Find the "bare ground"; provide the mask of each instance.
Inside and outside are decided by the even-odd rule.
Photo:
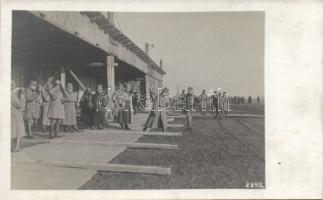
[[[127,150],[112,160],[112,163],[143,165],[151,165],[167,167],[171,167],[172,171],[171,175],[132,174],[132,173],[99,172],[83,185],[79,189],[95,189],[99,190],[108,189],[198,189],[225,188],[229,189],[238,188],[246,188],[246,182],[260,182],[265,186],[264,138],[264,119],[238,118],[227,119],[221,124],[213,118],[210,117],[206,118],[194,118],[193,123],[194,131],[183,131],[183,135],[178,137],[154,136],[143,136],[138,142],[166,143],[179,145],[180,150],[153,150],[131,149]],[[174,123],[184,123],[183,119],[177,119]],[[242,120],[247,126],[243,125]]]

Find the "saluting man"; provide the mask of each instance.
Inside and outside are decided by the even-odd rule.
[[[63,121],[63,125],[73,129],[76,131],[79,131],[77,127],[76,113],[76,109],[75,109],[77,101],[77,93],[73,91],[73,84],[71,83],[67,83],[66,90],[66,95],[64,99],[65,117]]]
[[[55,83],[54,87],[48,89],[48,92],[51,98],[51,101],[49,105],[48,112],[48,117],[50,120],[50,128],[49,137],[51,140],[53,136],[58,138],[58,135],[62,121],[65,117],[65,111],[64,107],[63,102],[64,95],[66,92],[61,82],[57,79]]]
[[[37,82],[33,80],[31,80],[26,90],[26,103],[25,118],[27,122],[28,127],[27,132],[28,137],[32,137],[32,133],[31,128],[33,124],[36,124],[37,126],[37,120],[39,119],[40,115],[40,107],[42,103],[42,100],[40,95],[40,91],[37,91]]]
[[[51,99],[49,94],[48,91],[52,86],[52,85],[53,84],[49,83],[44,87],[46,88],[42,88],[41,92],[42,100],[42,120],[43,132],[46,132],[48,126],[49,127],[50,125],[50,121],[48,117],[48,110]]]

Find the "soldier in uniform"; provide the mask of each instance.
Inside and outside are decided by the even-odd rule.
[[[130,92],[131,89],[131,85],[128,83],[127,82],[124,86],[122,85],[119,86],[119,91],[113,98],[118,104],[118,112],[117,121],[120,125],[121,127],[127,129],[125,130],[129,130],[130,129],[128,125],[129,124],[131,123],[132,113],[131,115],[132,109],[132,96]]]
[[[203,90],[201,95],[200,96],[199,101],[200,99],[201,109],[201,115],[206,115],[207,102],[208,96],[207,98],[206,90]]]
[[[28,137],[32,137],[32,133],[31,128],[33,124],[37,125],[37,120],[39,119],[40,115],[40,107],[42,103],[42,99],[40,95],[39,87],[37,87],[37,82],[33,80],[31,80],[26,90],[26,103],[25,118],[27,122],[27,133]]]
[[[132,98],[133,96],[132,101],[132,106],[134,111],[134,115],[138,114],[137,113],[138,107],[139,97],[136,91],[133,91],[132,94]]]
[[[25,106],[25,94],[23,90],[18,88],[16,88],[16,85],[14,81],[11,81],[11,144],[12,144],[11,148],[13,152],[15,152],[19,151],[20,147],[20,138],[26,135],[25,132],[25,128],[24,124],[23,113],[22,112]]]
[[[192,130],[192,113],[194,109],[194,98],[193,89],[192,87],[188,87],[188,91],[186,95],[185,96],[185,107],[183,111],[184,114],[186,115],[187,125],[186,129],[188,130]]]
[[[91,127],[92,127],[93,117],[93,106],[94,108],[92,101],[92,96],[91,89],[89,88],[87,88],[82,97],[80,101],[81,111],[81,116],[83,123],[85,123],[86,126]]]
[[[216,90],[214,90],[214,94],[210,97],[211,99],[211,109],[214,113],[215,110],[216,116],[214,116],[214,118],[218,118],[219,112],[219,107],[218,94]]]
[[[64,99],[65,119],[64,117],[63,124],[67,129],[68,129],[72,128],[73,130],[78,131],[79,131],[78,126],[77,128],[76,112],[77,94],[77,93],[73,91],[73,84],[71,83],[67,83],[66,90],[66,95]]]
[[[119,105],[118,98],[117,100],[118,95],[122,93],[124,88],[122,83],[119,83],[116,87],[116,89],[113,94],[111,98],[113,103],[112,114],[113,116],[113,120],[116,124],[118,120],[117,121],[118,115]]]
[[[229,99],[226,94],[226,92],[223,92],[222,99],[223,114],[226,115],[227,115],[229,103]]]
[[[219,92],[218,95],[218,110],[219,108],[218,116],[216,117],[219,121],[221,118],[221,120],[223,119],[224,107],[224,103],[223,98],[221,92]]]
[[[169,93],[169,89],[165,87],[161,92],[159,97],[155,91],[151,89],[150,91],[152,98],[153,103],[152,105],[152,109],[145,123],[143,131],[147,131],[151,128],[162,128],[163,132],[166,132],[167,128],[166,110],[168,107],[170,102],[169,101],[168,97]]]
[[[48,117],[48,110],[51,99],[49,94],[47,90],[53,86],[51,85],[53,84],[49,83],[44,87],[46,88],[42,88],[41,92],[42,100],[42,105],[41,109],[42,115],[42,120],[43,132],[46,132],[48,127],[50,126],[50,121]]]
[[[93,114],[93,122],[92,127],[93,129],[95,125],[99,130],[103,130],[104,129],[103,126],[106,122],[105,111],[106,113],[106,107],[108,104],[108,97],[107,95],[103,93],[103,87],[100,83],[97,87],[96,93],[92,96],[92,103],[94,107]]]
[[[50,126],[49,137],[51,140],[53,136],[58,138],[58,135],[62,121],[65,117],[65,111],[63,101],[64,96],[66,92],[60,80],[55,80],[55,85],[51,88],[48,89],[48,92],[51,98],[51,99],[48,110],[48,117],[50,120]]]

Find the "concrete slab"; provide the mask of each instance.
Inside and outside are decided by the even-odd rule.
[[[82,184],[91,179],[91,178],[96,172],[96,170],[89,170],[74,168],[68,168],[50,167],[35,165],[22,165],[12,164],[11,189],[20,190],[44,190],[48,189],[53,190],[71,190],[78,189]]]
[[[127,148],[123,146],[111,146],[62,143],[43,143],[23,149],[19,152],[12,154],[12,189],[77,189],[94,175],[97,171],[88,169],[68,168],[31,165],[24,165],[15,163],[14,161],[24,161],[37,160],[45,162],[71,162],[88,164],[95,163],[107,163]],[[62,133],[63,138],[53,139],[56,140],[100,141],[113,142],[135,142],[143,135],[139,134],[132,134],[128,131],[124,130],[106,129],[104,130],[85,130],[81,133]],[[142,129],[141,125],[146,118],[147,114],[139,114],[135,118],[136,123],[131,124],[133,129]],[[44,141],[48,139],[45,137]]]

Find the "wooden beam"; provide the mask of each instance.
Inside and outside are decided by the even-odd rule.
[[[173,116],[167,116],[167,118],[181,119],[183,119],[187,117],[184,115],[175,115]]]
[[[66,143],[75,144],[94,145],[113,146],[124,146],[128,148],[135,148],[152,149],[156,149],[173,150],[177,150],[179,146],[170,144],[150,143],[141,143],[121,142],[117,142],[93,141],[87,141],[69,140],[65,140],[59,139],[57,140],[46,140],[50,143]],[[41,140],[39,141],[43,141],[45,140]]]
[[[180,132],[169,132],[151,131],[131,131],[133,130],[128,131],[124,131],[106,130],[102,130],[102,132],[99,132],[99,130],[94,130],[88,129],[90,130],[86,130],[86,132],[91,133],[109,133],[126,134],[134,134],[146,136],[180,136],[183,134]]]
[[[264,115],[254,114],[229,114],[224,117],[241,117],[256,118],[264,118]]]
[[[184,125],[182,124],[169,124],[166,126],[171,127],[179,128],[184,127]]]
[[[167,118],[167,122],[170,122],[176,120],[173,118]]]
[[[13,164],[22,165],[38,165],[50,167],[58,167],[73,168],[77,168],[94,170],[101,171],[122,172],[138,173],[153,174],[163,174],[161,175],[171,174],[171,168],[160,167],[156,166],[151,166],[133,165],[119,164],[91,163],[85,163],[63,162],[42,161],[36,160],[15,160],[14,159]]]

